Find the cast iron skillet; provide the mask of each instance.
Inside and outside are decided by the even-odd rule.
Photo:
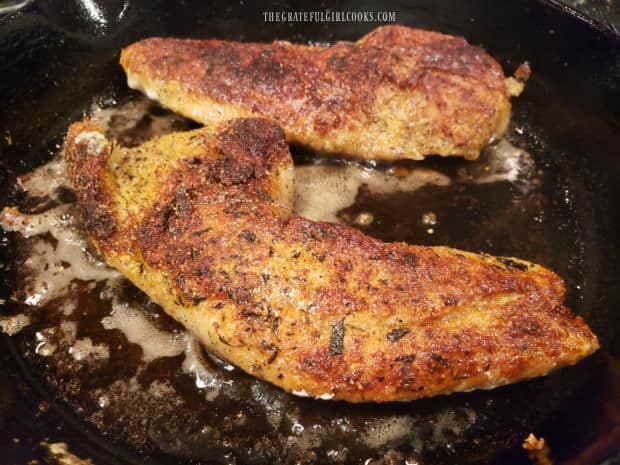
[[[620,463],[620,259],[617,248],[620,239],[619,80],[620,39],[613,31],[553,2],[528,0],[460,2],[448,1],[381,2],[381,6],[338,1],[334,10],[396,10],[398,23],[465,36],[471,43],[483,45],[509,72],[526,59],[534,72],[525,92],[514,105],[513,126],[527,129],[519,142],[533,153],[547,180],[547,191],[542,210],[553,219],[544,234],[548,250],[540,251],[528,240],[528,226],[493,228],[481,205],[476,219],[455,211],[451,221],[434,237],[405,232],[398,237],[382,237],[418,243],[435,243],[532,259],[539,257],[566,279],[569,289],[568,304],[588,322],[600,339],[603,349],[585,361],[543,379],[489,391],[424,400],[391,409],[406,408],[430,411],[446,403],[472,405],[480,419],[481,442],[456,441],[423,456],[423,463],[530,463],[519,445],[527,432],[534,430],[551,444],[555,464]],[[153,35],[270,41],[276,38],[303,41],[355,40],[378,24],[354,23],[263,23],[263,10],[314,10],[314,2],[297,5],[247,5],[243,2],[160,2],[148,1],[100,2],[93,11],[92,2],[41,0],[0,22],[0,99],[3,108],[0,114],[0,206],[18,204],[20,195],[12,189],[15,177],[45,162],[57,148],[69,123],[80,118],[95,98],[121,99],[130,94],[117,61],[120,48],[140,38]],[[0,342],[0,456],[5,464],[22,464],[41,455],[40,440],[66,441],[77,455],[91,457],[96,464],[161,463],[202,463],[196,458],[183,459],[152,450],[134,450],[117,437],[103,437],[58,399],[25,361],[11,338],[3,335]],[[360,198],[356,207],[383,212],[383,223],[390,223],[389,202],[403,202],[417,219],[419,210],[456,193],[429,190],[411,198],[389,199]],[[11,240],[3,236],[0,243],[1,297],[8,302],[13,284]],[[463,161],[430,161],[449,170]],[[513,212],[501,214],[489,207],[508,226]],[[381,226],[366,231],[382,238]],[[10,315],[13,309],[9,302],[0,311]],[[346,408],[335,404],[325,408]]]

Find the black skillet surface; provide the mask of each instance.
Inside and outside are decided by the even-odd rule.
[[[472,43],[483,45],[509,72],[526,59],[535,71],[526,91],[514,104],[513,126],[525,134],[511,133],[518,145],[531,151],[543,173],[543,192],[521,204],[520,211],[505,210],[495,191],[466,187],[467,193],[427,189],[408,196],[380,199],[362,195],[343,215],[349,217],[360,211],[374,210],[378,219],[366,232],[385,239],[452,246],[535,259],[561,273],[569,287],[568,304],[588,322],[600,339],[603,350],[576,366],[558,372],[546,378],[490,391],[469,393],[386,407],[386,413],[413,408],[423,416],[448,406],[468,405],[478,415],[476,441],[458,438],[421,456],[422,463],[530,463],[519,445],[529,430],[547,438],[556,464],[620,463],[620,412],[620,258],[618,254],[620,223],[619,99],[620,40],[610,32],[552,3],[522,0],[509,2],[386,2],[379,6],[339,2],[332,7],[338,10],[396,10],[398,23],[465,36]],[[204,5],[200,2],[102,2],[107,6],[88,10],[87,3],[40,1],[23,12],[2,20],[0,28],[0,54],[2,58],[0,131],[0,205],[19,203],[19,198],[11,189],[17,176],[48,160],[69,123],[81,117],[95,97],[121,99],[130,94],[116,60],[121,47],[144,36],[165,35],[270,41],[276,38],[303,41],[354,40],[378,24],[366,23],[263,23],[262,11],[316,9],[312,6],[220,4]],[[77,455],[92,457],[96,464],[154,463],[199,463],[150,450],[135,451],[118,437],[104,437],[61,402],[20,354],[12,338],[2,335],[0,357],[0,463],[21,464],[41,456],[40,440],[65,441]],[[394,213],[408,210],[410,219],[445,205],[445,222],[432,237],[419,231],[414,222]],[[0,298],[8,300],[13,284],[12,243],[5,238],[0,244],[0,262],[3,266]],[[316,411],[368,409],[369,414],[381,415],[381,407],[356,407],[308,401]],[[432,160],[426,163],[450,173],[465,162],[454,160]],[[474,208],[449,207],[453,195],[479,202]],[[542,211],[547,218],[542,227],[521,220]],[[0,310],[4,315],[15,311],[9,303]]]

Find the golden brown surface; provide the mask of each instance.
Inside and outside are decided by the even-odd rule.
[[[121,148],[105,140],[100,129],[89,123],[75,123],[68,132],[66,154],[70,178],[75,188],[88,231],[109,262],[200,338],[209,350],[250,373],[298,394],[357,402],[403,400],[505,384],[546,373],[555,368],[573,363],[597,349],[598,341],[583,321],[562,305],[564,286],[559,277],[546,269],[520,260],[477,255],[443,247],[417,247],[401,243],[385,244],[350,227],[314,221],[290,214],[292,163],[281,129],[262,119],[241,119],[162,137],[134,149]]]
[[[283,127],[288,141],[308,146],[320,151],[341,153],[368,159],[421,159],[428,155],[459,155],[471,159],[477,158],[482,147],[494,136],[501,136],[507,127],[510,115],[510,95],[518,94],[524,85],[511,78],[506,82],[500,65],[480,48],[470,45],[462,38],[400,26],[384,26],[374,30],[355,43],[339,42],[330,47],[300,45],[282,41],[269,44],[163,38],[146,39],[129,46],[121,53],[121,63],[127,74],[129,86],[140,90],[175,111],[203,123],[241,117],[262,116],[273,120]]]

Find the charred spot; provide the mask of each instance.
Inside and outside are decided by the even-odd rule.
[[[244,210],[242,205],[234,204],[231,206],[226,207],[223,211],[225,214],[233,216],[235,218],[240,218],[248,215],[248,212]]]
[[[211,231],[212,228],[208,227],[199,230],[192,233],[192,236],[200,236],[207,233]]]
[[[403,379],[402,384],[402,389],[405,391],[412,391],[413,389],[411,385],[412,384],[414,380],[410,377],[407,377]]]
[[[180,186],[171,201],[165,205],[161,214],[161,223],[164,231],[174,235],[182,232],[186,230],[193,211],[193,205],[194,201],[192,192],[183,186]]]
[[[316,223],[306,222],[304,232],[307,238],[318,240],[326,238],[328,234],[326,229],[320,224]]]
[[[279,347],[273,344],[262,341],[260,345],[261,346],[261,350],[269,353],[267,360],[267,364],[270,364],[274,362],[277,357],[279,353]]]
[[[416,266],[417,264],[417,256],[412,252],[407,252],[403,254],[403,258],[408,265],[412,266]]]
[[[267,284],[270,278],[270,275],[266,272],[262,272],[261,275],[262,280],[264,284]]]
[[[175,284],[179,285],[179,286],[183,284],[185,280],[185,276],[184,273],[181,273],[175,277],[174,280]]]
[[[170,222],[174,211],[173,207],[169,205],[164,211],[162,215],[162,223],[164,230],[169,231],[170,231]]]
[[[270,318],[273,316],[273,312],[272,307],[268,304],[264,304],[262,307],[263,313],[264,311],[268,318]]]
[[[256,239],[256,234],[251,231],[247,230],[243,230],[240,234],[240,236],[244,239],[249,242],[254,242]]]
[[[194,272],[194,275],[197,276],[213,275],[213,271],[208,267],[199,267],[201,268],[197,268]]]
[[[368,387],[369,383],[363,381],[363,370],[353,370],[342,375],[342,379],[346,384],[356,385],[360,384],[364,387]]]
[[[416,356],[415,354],[402,354],[397,356],[394,360],[394,361],[404,363],[411,363],[415,360]]]
[[[442,298],[444,305],[449,306],[457,305],[459,302],[460,301],[458,297],[454,296],[443,296]]]
[[[216,163],[213,174],[218,181],[225,185],[240,184],[251,178],[258,178],[264,175],[269,156],[286,151],[286,146],[282,129],[278,126],[265,120],[254,119],[240,119],[232,120],[224,131],[217,136],[217,149],[223,157]]]
[[[421,79],[424,75],[425,71],[414,68],[406,79],[402,80],[398,82],[399,87],[406,89],[413,89],[419,85]]]
[[[329,108],[329,105],[325,105],[330,109],[324,109],[323,113],[321,113],[322,116],[316,118],[314,122],[314,129],[321,134],[325,135],[332,129],[339,126],[341,122],[341,117],[337,114],[333,113],[333,109]]]
[[[208,63],[215,69],[221,70],[222,67],[229,66],[234,68],[240,65],[240,59],[237,47],[230,43],[223,42],[215,46],[209,48],[201,52],[200,57]]]
[[[285,73],[285,67],[281,62],[273,58],[273,50],[266,49],[261,51],[259,55],[253,60],[248,68],[248,72],[252,80],[260,82],[266,82],[270,83],[279,80],[281,76]]]
[[[528,271],[528,266],[522,263],[513,260],[509,258],[501,257],[497,257],[497,260],[506,266],[506,267],[516,269],[520,271]]]
[[[386,339],[390,342],[395,342],[399,340],[407,334],[411,332],[409,328],[395,328],[388,332]]]
[[[279,317],[275,317],[277,318],[274,318],[271,324],[271,328],[270,328],[272,333],[277,336],[278,334],[278,329],[281,323],[281,318]]]
[[[537,335],[541,330],[540,326],[537,322],[524,320],[519,320],[511,323],[512,334],[518,337],[525,335]]]
[[[327,61],[328,66],[332,68],[337,71],[345,71],[347,67],[347,60],[345,55],[340,55],[336,53],[330,55]]]
[[[253,309],[242,309],[239,313],[239,317],[243,319],[249,319],[247,318],[254,319],[260,318],[264,315],[262,313]]]
[[[186,299],[190,305],[195,306],[207,299],[206,298],[206,296],[196,293],[194,293],[189,295],[185,296]]]
[[[110,238],[116,232],[116,221],[107,206],[99,205],[92,209],[87,208],[85,214],[82,216],[85,218],[87,229],[93,231],[98,240],[104,241]]]
[[[252,299],[251,293],[249,290],[243,287],[232,287],[226,289],[226,293],[229,299],[237,304],[242,305],[247,304]]]
[[[258,190],[253,193],[258,200],[261,200],[265,202],[270,202],[271,200],[271,196],[268,192],[260,190]],[[256,212],[255,214],[257,218],[259,218],[263,216],[261,212]]]
[[[274,362],[278,355],[279,351],[279,349],[278,348],[274,346],[274,347],[268,359],[267,358],[267,363],[270,364]]]
[[[296,251],[290,256],[294,259],[296,259],[300,257],[301,253],[300,251]]]
[[[429,356],[433,361],[447,369],[451,368],[450,367],[448,363],[445,359],[444,357],[439,354],[435,353],[430,353]]]
[[[329,356],[335,356],[344,354],[344,341],[345,331],[344,322],[344,318],[337,323],[331,327],[331,331],[329,351]]]

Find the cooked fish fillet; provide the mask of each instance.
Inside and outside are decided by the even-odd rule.
[[[459,155],[471,159],[477,158],[481,149],[491,138],[501,136],[507,127],[510,115],[510,95],[519,93],[522,85],[512,78],[506,81],[500,65],[480,48],[470,45],[462,38],[400,26],[385,26],[376,29],[355,43],[339,42],[331,47],[302,45],[279,41],[269,44],[233,42],[218,40],[187,40],[167,38],[150,38],[131,45],[122,51],[120,62],[126,71],[129,86],[138,89],[175,111],[202,123],[242,117],[262,116],[273,120],[283,127],[288,142],[305,145],[320,151],[345,154],[368,159],[421,159],[428,155]]]
[[[544,374],[556,368],[574,363],[599,348],[597,339],[583,321],[562,305],[565,290],[561,278],[545,268],[519,260],[477,255],[444,247],[418,247],[400,243],[384,243],[347,226],[309,220],[291,214],[293,175],[291,158],[280,127],[262,119],[238,119],[187,132],[164,136],[133,149],[122,148],[105,139],[101,129],[89,123],[76,123],[69,128],[65,156],[88,232],[111,266],[117,268],[173,317],[192,331],[210,351],[249,373],[299,395],[355,402],[409,400],[425,396],[493,387]]]

